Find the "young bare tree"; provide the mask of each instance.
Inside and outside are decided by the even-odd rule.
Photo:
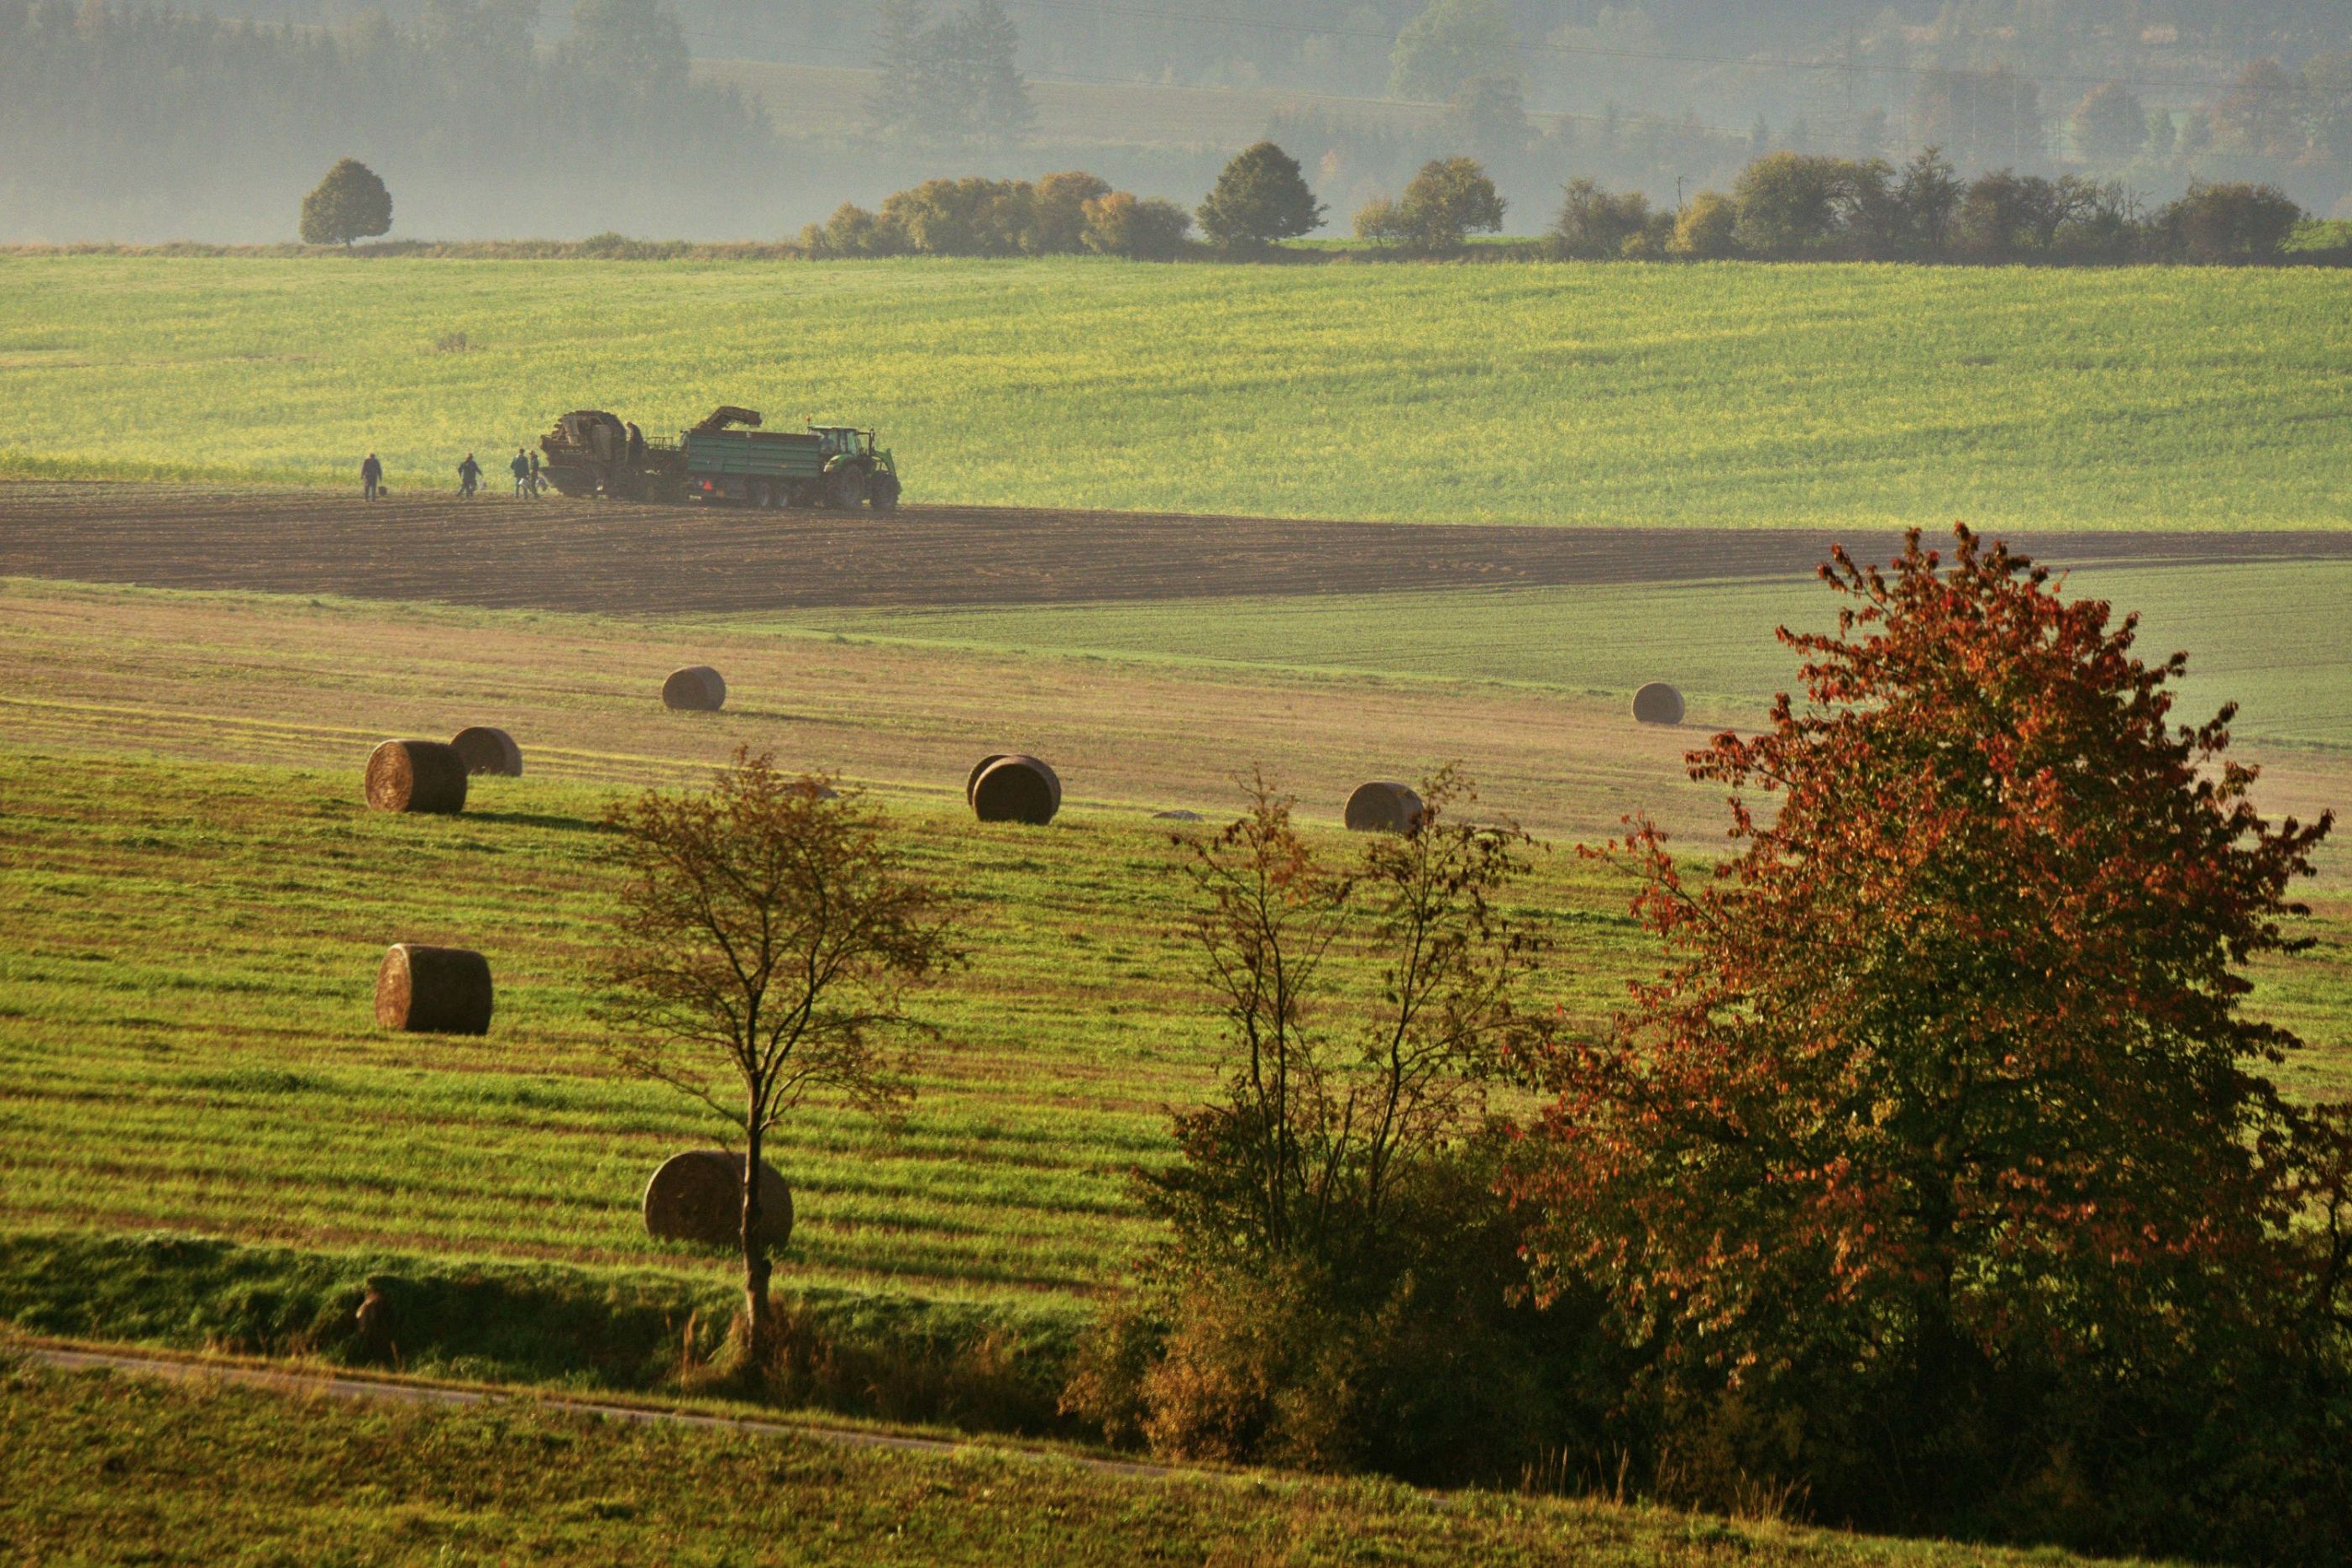
[[[613,1032],[609,1051],[625,1070],[671,1087],[707,1106],[742,1136],[741,1243],[749,1350],[756,1363],[769,1348],[771,1262],[762,1239],[758,1174],[768,1134],[811,1094],[829,1094],[888,1122],[912,1099],[908,1061],[914,1041],[934,1035],[908,1013],[908,993],[961,959],[940,895],[910,872],[884,811],[855,789],[837,792],[824,777],[780,773],[770,756],[742,750],[706,791],[647,792],[608,809],[625,874],[599,1012]]]
[[[1398,1186],[1482,1119],[1486,1084],[1549,1030],[1549,1015],[1518,1006],[1538,947],[1530,934],[1498,913],[1494,899],[1526,872],[1531,839],[1515,826],[1455,821],[1453,809],[1475,800],[1470,784],[1450,765],[1421,785],[1422,811],[1412,832],[1369,837],[1351,868],[1326,865],[1292,821],[1291,800],[1255,779],[1248,812],[1213,838],[1181,840],[1197,903],[1191,930],[1229,1031],[1230,1067],[1223,1097],[1175,1118],[1185,1164],[1158,1176],[1151,1202],[1183,1231],[1237,1242],[1247,1253],[1312,1256],[1326,1266],[1362,1270],[1386,1245]],[[1325,972],[1334,956],[1353,963],[1372,984],[1354,993]]]
[[[1549,1038],[1550,1009],[1525,1005],[1538,944],[1498,903],[1527,871],[1532,841],[1516,828],[1456,820],[1475,797],[1451,768],[1422,785],[1423,810],[1409,831],[1356,840],[1344,858],[1293,821],[1292,800],[1255,779],[1244,814],[1214,836],[1177,839],[1193,907],[1188,927],[1224,1036],[1219,1091],[1173,1118],[1179,1162],[1139,1176],[1146,1209],[1168,1222],[1167,1239],[1140,1260],[1135,1293],[1108,1308],[1083,1346],[1064,1404],[1120,1439],[1139,1436],[1163,1455],[1341,1468],[1367,1466],[1429,1480],[1494,1473],[1498,1458],[1524,1448],[1549,1396],[1528,1372],[1547,1327],[1514,1308],[1517,1231],[1494,1186],[1502,1140],[1485,1093],[1507,1060]]]

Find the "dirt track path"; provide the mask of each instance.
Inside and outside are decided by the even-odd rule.
[[[841,606],[942,605],[1331,593],[1489,586],[1573,585],[1804,576],[1838,539],[1881,559],[1898,545],[1896,534],[1860,537],[1815,531],[1632,529],[1385,524],[939,507],[908,507],[890,517],[575,502],[399,497],[370,506],[346,495],[91,484],[0,484],[0,575],[644,615],[714,614]],[[2074,535],[2018,542],[2065,563],[2352,558],[2352,533]]]
[[[21,1350],[26,1359],[38,1365],[70,1372],[103,1371],[197,1384],[224,1384],[263,1388],[286,1395],[453,1408],[522,1404],[536,1410],[639,1425],[663,1425],[817,1442],[842,1447],[945,1456],[965,1452],[1063,1464],[1106,1474],[1159,1479],[1184,1473],[1173,1466],[1103,1458],[1063,1450],[930,1437],[800,1421],[711,1415],[577,1398],[531,1390],[495,1391],[402,1379],[361,1377],[180,1358],[130,1351],[93,1351],[33,1344]]]

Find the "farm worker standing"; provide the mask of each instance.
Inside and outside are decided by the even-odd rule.
[[[473,454],[468,452],[457,468],[461,496],[469,498],[475,495],[482,472]]]
[[[377,497],[383,476],[382,465],[375,454],[372,452],[364,458],[361,470],[364,498],[371,501]]]
[[[526,497],[530,494],[530,466],[524,449],[519,449],[509,466],[514,481],[514,493],[517,497]]]
[[[645,458],[646,448],[645,439],[639,427],[633,422],[625,422],[627,441],[626,460],[632,465],[641,465]]]
[[[535,498],[541,493],[541,464],[539,453],[535,450],[528,452],[529,465],[529,486],[530,495]]]

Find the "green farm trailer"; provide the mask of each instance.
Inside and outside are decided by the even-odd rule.
[[[893,509],[901,491],[892,453],[877,446],[875,431],[813,424],[804,433],[740,429],[687,433],[681,440],[685,494],[689,497],[768,507],[823,505],[848,510],[863,503],[880,512]]]
[[[863,504],[878,512],[894,509],[901,491],[893,452],[878,445],[874,430],[811,424],[804,432],[764,431],[759,412],[727,404],[671,441],[647,439],[608,412],[578,411],[563,415],[541,443],[548,480],[562,493],[654,500],[688,499],[760,507],[823,506],[846,510]]]

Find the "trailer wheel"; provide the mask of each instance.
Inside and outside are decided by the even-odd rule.
[[[866,499],[867,491],[866,476],[856,467],[843,467],[828,476],[825,482],[825,497],[828,505],[837,510],[852,510]]]
[[[753,480],[749,488],[749,504],[755,509],[767,509],[772,503],[769,483],[764,480]]]
[[[895,476],[886,472],[874,475],[868,487],[867,497],[868,504],[875,512],[887,512],[894,510],[900,495],[900,484]]]

